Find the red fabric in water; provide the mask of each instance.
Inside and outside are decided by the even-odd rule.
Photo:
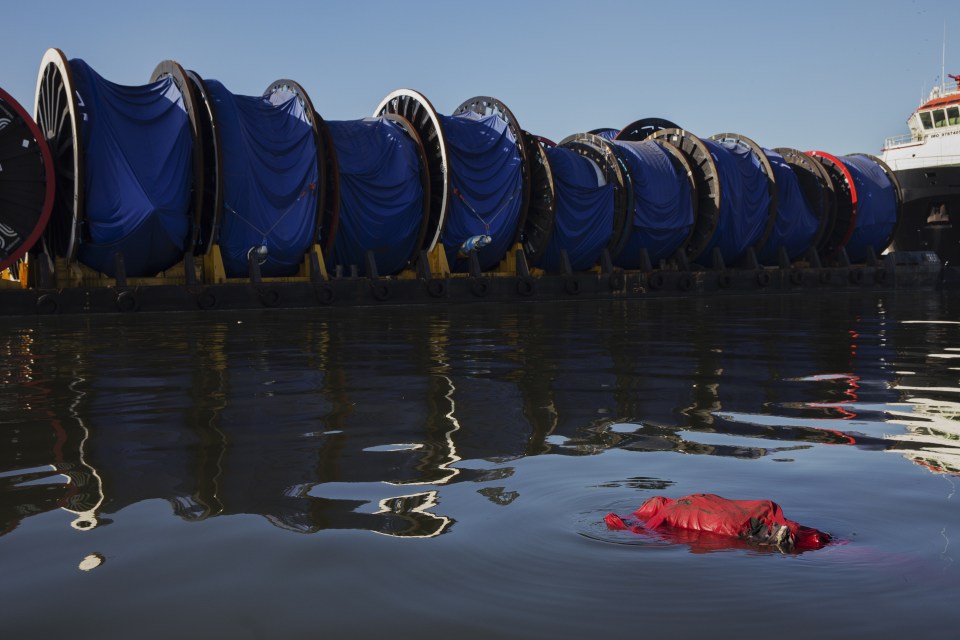
[[[731,500],[712,494],[695,494],[674,500],[661,496],[651,498],[632,514],[643,525],[631,524],[629,520],[612,513],[607,515],[604,520],[610,529],[630,529],[640,533],[645,528],[651,530],[678,529],[698,531],[749,540],[759,524],[766,530],[775,525],[787,525],[794,541],[794,548],[799,551],[823,548],[830,540],[829,534],[799,524],[785,517],[780,506],[771,500]]]

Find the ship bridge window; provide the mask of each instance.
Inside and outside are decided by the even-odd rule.
[[[947,122],[946,117],[945,110],[941,109],[933,110],[933,118],[935,127],[942,127],[946,126]]]
[[[955,125],[960,124],[960,107],[955,106],[947,108],[947,117],[949,125]]]
[[[931,113],[927,111],[923,112],[920,112],[919,115],[924,129],[931,129],[933,126],[931,115]]]

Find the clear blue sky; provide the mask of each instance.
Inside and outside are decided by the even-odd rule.
[[[167,58],[223,83],[236,94],[259,95],[274,79],[292,78],[304,86],[324,119],[364,118],[393,89],[407,87],[422,91],[442,113],[451,113],[463,100],[480,94],[498,97],[514,112],[523,128],[555,140],[597,127],[621,127],[641,117],[667,117],[701,137],[728,131],[747,135],[766,147],[786,146],[834,153],[879,152],[884,137],[906,132],[905,120],[939,76],[945,21],[947,29],[946,73],[960,74],[960,13],[947,1],[690,1],[662,2],[595,0],[446,2],[408,0],[355,2],[266,0],[258,2],[48,0],[6,3],[0,18],[0,85],[32,112],[38,64],[47,47],[60,47],[69,58],[82,58],[108,80],[127,85],[145,84],[156,64]]]

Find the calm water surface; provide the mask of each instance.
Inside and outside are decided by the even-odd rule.
[[[69,634],[75,638],[315,638],[320,637],[519,638],[772,633],[781,638],[890,638],[922,632],[948,638],[960,620],[960,299],[903,293],[896,295],[735,297],[720,299],[470,306],[448,309],[366,309],[1,321],[0,340],[0,636],[13,639]],[[654,494],[675,497],[697,492],[776,500],[790,518],[833,533],[841,542],[800,556],[648,538],[607,530],[601,519],[608,512],[628,513]]]

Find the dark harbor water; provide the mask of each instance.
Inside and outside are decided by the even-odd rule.
[[[762,633],[782,638],[951,637],[960,621],[960,298],[903,293],[895,295],[766,296],[714,299],[468,306],[447,309],[401,308],[2,321],[0,334],[0,638],[150,638],[576,638],[606,636],[741,637]],[[676,497],[698,492],[778,501],[789,518],[830,532],[840,540],[827,548],[797,555],[608,531],[602,520],[607,512],[629,513],[654,494]]]

